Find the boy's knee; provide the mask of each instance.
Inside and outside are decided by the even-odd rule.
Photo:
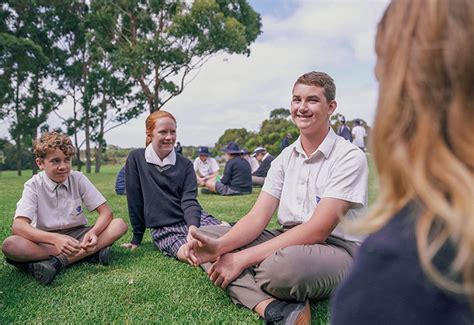
[[[14,236],[10,236],[5,239],[2,244],[2,251],[4,255],[9,256],[14,255],[15,248],[16,249],[18,249],[18,236],[12,235]]]
[[[119,234],[121,236],[127,232],[128,230],[128,226],[126,222],[123,219],[119,218],[114,218],[111,223],[115,232]]]

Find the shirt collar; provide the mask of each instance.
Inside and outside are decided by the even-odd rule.
[[[66,189],[67,191],[69,188],[69,179],[70,175],[63,183],[57,183],[52,180],[48,177],[44,171],[41,171],[38,175],[42,178],[45,184],[47,189],[52,192],[53,192],[61,185],[63,185]]]
[[[170,150],[172,151],[162,160],[161,160],[153,148],[151,143],[146,147],[145,152],[145,159],[147,163],[150,163],[162,167],[166,165],[172,165],[174,166],[176,162],[176,154],[174,150]]]
[[[329,127],[329,131],[323,141],[319,146],[310,156],[310,158],[316,155],[319,150],[326,160],[329,156],[334,146],[337,139],[337,136],[331,127]],[[298,137],[297,141],[295,141],[295,144],[294,149],[298,154],[302,154],[305,155],[301,142],[301,137]]]

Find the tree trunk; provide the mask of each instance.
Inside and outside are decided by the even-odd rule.
[[[33,84],[32,85],[33,89],[34,115],[35,118],[34,125],[30,131],[31,131],[31,138],[33,141],[37,139],[38,133],[38,129],[37,125],[39,117],[39,93],[38,95],[39,89],[39,80],[38,71],[36,71],[34,78]],[[32,175],[35,175],[38,171],[38,167],[35,161],[36,160],[33,160],[31,165],[32,169]]]
[[[16,89],[15,92],[15,110],[17,118],[17,127],[19,127],[21,118],[19,103],[19,88],[20,84],[19,77],[20,79],[19,67],[17,67]],[[17,162],[16,160],[17,172],[18,176],[22,176],[21,155],[21,137],[19,133],[18,129],[15,137],[17,153]]]
[[[97,146],[95,154],[95,173],[99,173],[100,171],[102,155],[102,151],[104,143],[104,124],[106,116],[107,107],[107,103],[106,98],[104,93],[103,98],[101,105],[99,133],[98,135]]]
[[[85,108],[85,142],[86,148],[85,146],[86,166],[86,173],[91,173],[91,160],[90,139],[90,125],[89,108]]]
[[[74,138],[74,143],[76,150],[77,170],[77,171],[81,171],[83,163],[82,162],[80,154],[80,149],[79,147],[77,133],[78,133],[77,116],[78,115],[77,110],[77,101],[75,95],[75,91],[74,89],[73,98],[73,108]]]

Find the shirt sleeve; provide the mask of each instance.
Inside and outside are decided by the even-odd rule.
[[[354,148],[354,150],[348,151],[346,155],[337,161],[331,170],[329,175],[327,184],[322,197],[330,197],[340,199],[359,204],[367,205],[368,179],[368,166],[367,159],[362,151]]]
[[[25,217],[31,220],[31,222],[35,224],[37,219],[38,201],[38,195],[34,183],[30,180],[25,183],[22,195],[20,199],[17,203],[17,207],[16,209],[14,218],[19,217]]]
[[[196,198],[197,194],[197,183],[195,175],[192,167],[190,163],[186,164],[185,176],[181,201],[181,206],[184,213],[184,217],[185,221],[188,226],[193,225],[197,227],[201,226],[200,225],[201,213],[201,207],[198,202]]]
[[[284,163],[285,159],[283,154],[280,154],[272,161],[271,166],[267,174],[262,190],[263,191],[280,200],[283,187],[285,172]]]
[[[90,181],[84,174],[80,173],[79,187],[79,191],[81,196],[81,200],[89,211],[93,211],[102,204],[106,202],[105,198]]]
[[[136,157],[137,155],[132,152],[127,159],[125,167],[126,191],[129,215],[130,220],[133,230],[133,235],[131,243],[138,246],[142,241],[146,227],[144,220],[144,203],[140,179]]]
[[[210,158],[211,160],[211,173],[215,173],[219,171],[219,166],[217,162],[214,158]]]
[[[198,172],[199,168],[198,167],[198,159],[200,158],[196,158],[193,163],[193,167],[195,172]]]

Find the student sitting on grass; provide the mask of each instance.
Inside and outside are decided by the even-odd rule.
[[[151,228],[152,239],[156,246],[166,255],[176,257],[180,260],[187,261],[184,252],[187,246],[188,227],[192,225],[198,227],[202,225],[216,225],[222,222],[203,211],[196,198],[197,192],[197,183],[192,161],[181,155],[176,153],[175,148],[177,122],[173,115],[165,111],[156,111],[148,116],[146,120],[146,148],[133,150],[129,155],[126,164],[126,191],[130,221],[133,228],[133,237],[130,243],[121,246],[133,250],[141,243],[146,228]]]
[[[249,162],[242,157],[242,152],[238,145],[234,142],[230,142],[223,150],[226,155],[226,164],[224,168],[224,173],[220,180],[211,179],[206,182],[206,186],[209,191],[222,195],[231,195],[250,194],[252,191],[252,187],[251,168]]]
[[[106,205],[106,200],[85,175],[76,171],[71,171],[71,163],[75,149],[68,137],[59,133],[53,132],[43,134],[34,144],[34,151],[37,165],[42,171],[33,177],[25,183],[22,196],[17,205],[12,228],[13,235],[5,239],[2,246],[2,250],[6,257],[7,262],[30,274],[41,284],[49,284],[55,277],[58,271],[79,260],[106,265],[110,264],[110,245],[122,236],[127,230],[127,224],[121,219],[117,218],[113,219],[111,209]],[[87,226],[87,220],[83,210],[83,205],[90,211],[96,210],[99,214],[96,224],[92,226]]]
[[[261,192],[252,209],[232,227],[222,226],[212,226],[190,230],[191,239],[188,254],[193,263],[202,265],[215,285],[225,288],[234,302],[245,306],[261,315],[268,324],[310,324],[310,312],[308,299],[320,299],[328,297],[348,272],[362,238],[345,233],[338,224],[341,219],[355,219],[366,214],[367,208],[368,164],[364,153],[351,143],[336,135],[330,126],[330,117],[336,108],[334,80],[325,73],[311,72],[301,76],[294,84],[291,105],[291,116],[300,133],[300,137],[273,160]],[[265,230],[277,208],[281,229]]]
[[[199,186],[204,187],[207,180],[215,178],[218,174],[219,170],[219,166],[216,160],[212,157],[207,146],[200,146],[198,150],[198,157],[194,160],[194,164],[193,164],[196,175],[197,182]]]

